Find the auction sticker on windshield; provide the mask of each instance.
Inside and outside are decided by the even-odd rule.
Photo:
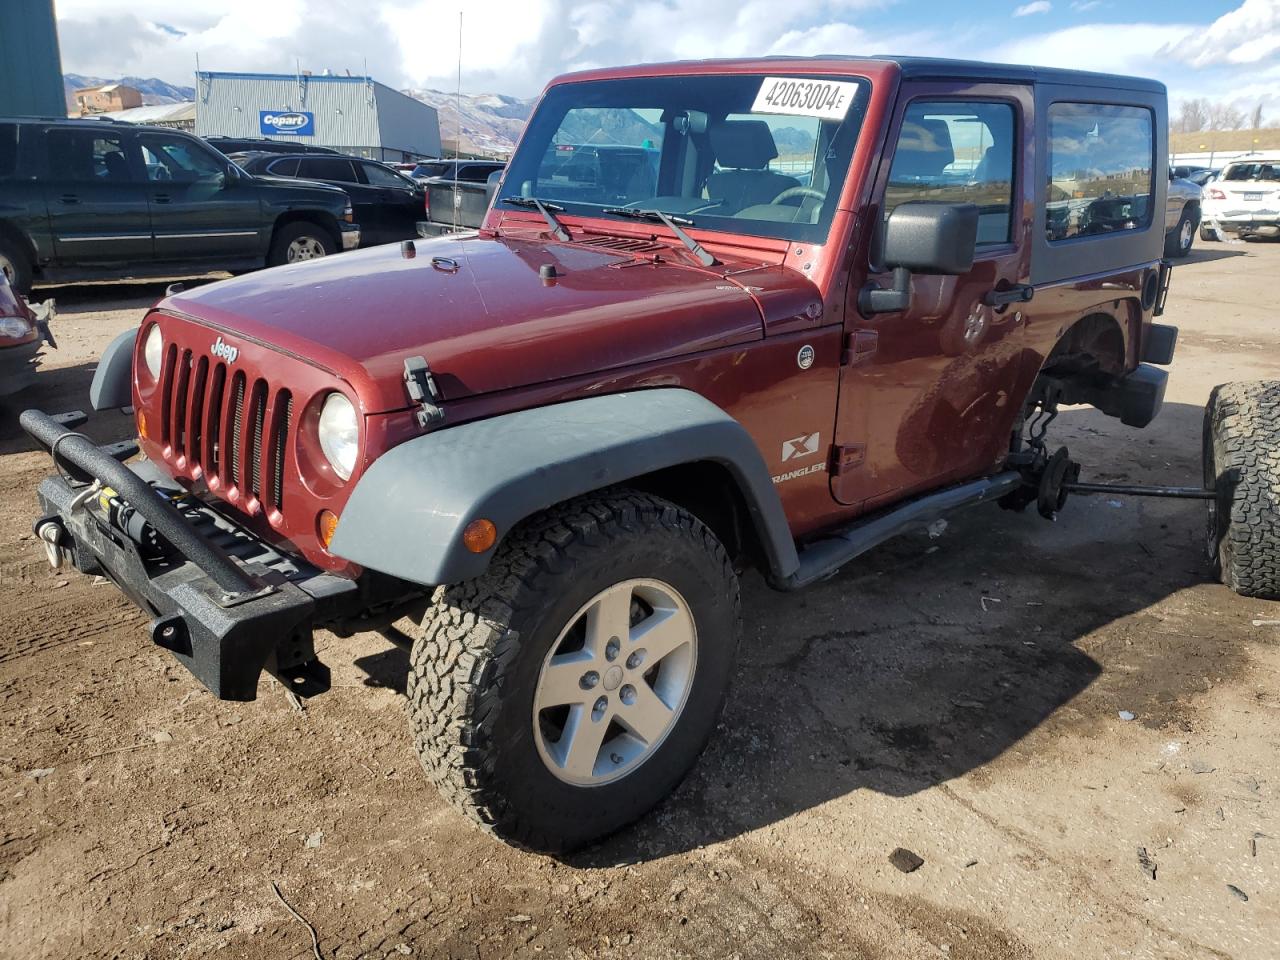
[[[825,119],[840,119],[844,117],[858,90],[857,82],[829,81],[779,77],[765,77],[752,107],[752,113],[759,113],[815,117]]]

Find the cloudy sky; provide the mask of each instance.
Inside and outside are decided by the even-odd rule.
[[[1280,120],[1280,0],[1145,0],[973,0],[963,4],[940,0],[492,0],[230,0],[56,0],[64,70],[96,76],[142,75],[190,84],[198,53],[202,69],[291,72],[299,60],[304,69],[360,73],[367,62],[370,74],[391,85],[453,89],[457,64],[459,10],[463,10],[463,90],[532,96],[556,73],[591,66],[659,60],[767,54],[882,53],[933,55],[1076,67],[1153,76],[1169,85],[1172,100],[1198,96],[1234,101],[1247,111],[1262,101],[1272,121]]]

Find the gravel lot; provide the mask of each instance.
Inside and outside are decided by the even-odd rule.
[[[14,402],[0,412],[0,830],[0,955],[7,957],[313,957],[310,936],[271,887],[313,925],[327,957],[948,958],[1276,958],[1280,949],[1280,605],[1242,599],[1206,579],[1199,503],[1077,497],[1055,524],[990,508],[954,518],[941,537],[913,536],[881,548],[805,594],[781,597],[750,576],[744,584],[746,631],[730,706],[712,747],[680,790],[645,821],[599,847],[564,861],[515,852],[480,834],[442,803],[417,768],[402,713],[406,656],[377,636],[319,640],[336,688],[298,713],[270,680],[253,704],[218,703],[145,634],[145,620],[112,587],[49,572],[29,530],[33,489],[49,464],[18,437]],[[1084,409],[1066,410],[1049,435],[1084,462],[1086,479],[1199,482],[1201,406],[1215,382],[1280,376],[1276,307],[1280,244],[1204,244],[1175,272],[1168,319],[1183,329],[1165,411],[1152,429],[1136,432]],[[21,403],[56,411],[85,405],[95,356],[162,293],[163,284],[119,283],[37,291],[59,298],[58,349]],[[127,418],[100,413],[86,429],[101,440],[129,434]],[[899,846],[925,861],[907,875],[888,862]]]

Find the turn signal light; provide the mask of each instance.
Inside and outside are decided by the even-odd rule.
[[[142,409],[138,409],[136,419],[139,435],[144,439],[150,439],[146,414]]]
[[[468,524],[464,529],[462,538],[464,544],[469,551],[478,554],[482,553],[490,549],[496,541],[497,533],[495,525],[489,519],[477,519]]]
[[[319,539],[324,549],[328,550],[338,523],[338,516],[330,510],[326,509],[320,512],[317,519],[317,531]]]

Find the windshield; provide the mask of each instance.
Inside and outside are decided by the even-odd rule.
[[[681,217],[698,228],[811,242],[825,241],[865,112],[868,83],[853,78],[778,76],[756,74],[636,78],[563,84],[549,89],[533,117],[505,178],[505,194],[552,202],[575,214],[607,217],[606,208],[656,210]]]

